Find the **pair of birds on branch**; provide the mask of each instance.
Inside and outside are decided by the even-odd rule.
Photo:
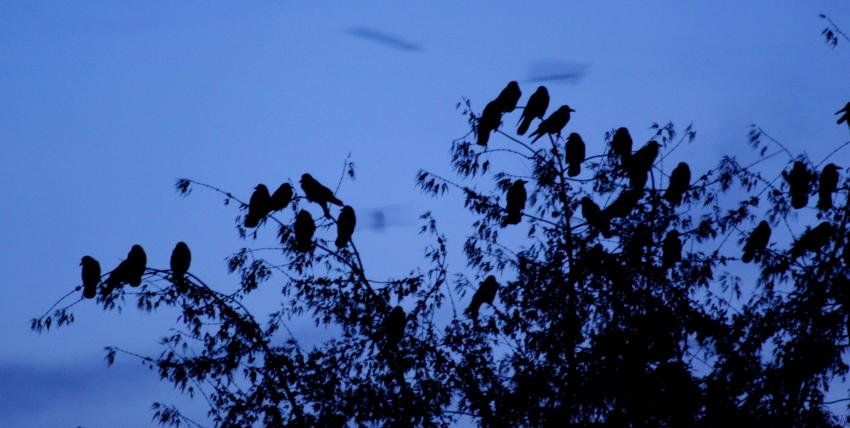
[[[140,286],[146,269],[147,259],[146,253],[140,245],[136,244],[132,246],[126,258],[114,269],[110,272],[102,292],[104,296],[108,295],[115,289],[124,284],[136,287]],[[179,292],[186,292],[185,276],[191,264],[191,253],[187,244],[181,241],[176,244],[172,252],[170,262],[172,280]],[[87,255],[82,258],[80,265],[82,281],[83,297],[87,299],[95,298],[97,287],[101,282],[101,266],[97,260]]]
[[[526,103],[518,123],[517,135],[524,135],[534,119],[540,119],[541,121],[536,130],[529,135],[533,138],[532,143],[545,135],[554,135],[559,137],[563,129],[570,120],[573,109],[566,105],[560,107],[548,117],[544,118],[549,105],[550,99],[548,91],[544,86],[539,86]],[[477,126],[477,144],[486,146],[492,132],[497,130],[502,125],[502,116],[515,110],[521,97],[521,91],[517,81],[510,81],[495,99],[489,102],[484,108],[479,118]]]
[[[335,196],[333,191],[319,182],[309,174],[305,173],[301,176],[300,185],[306,199],[311,202],[318,204],[322,209],[325,216],[332,219],[328,204],[343,206],[336,221],[337,229],[337,237],[335,243],[338,248],[342,248],[351,240],[356,224],[356,216],[352,207],[344,205],[342,201]],[[274,212],[284,209],[294,198],[294,193],[292,187],[289,183],[284,183],[271,196],[265,184],[258,184],[250,198],[244,224],[245,228],[256,228],[262,219]],[[298,252],[309,252],[312,247],[312,239],[316,229],[316,224],[311,214],[305,210],[300,210],[296,216],[294,224],[295,247]]]
[[[807,228],[794,242],[791,246],[790,253],[790,261],[794,261],[809,252],[818,252],[831,241],[834,236],[836,229],[829,221],[824,221],[813,228]],[[771,235],[771,229],[767,221],[762,220],[750,234],[746,240],[743,250],[743,254],[742,261],[747,264],[766,251]],[[850,265],[850,245],[845,245],[843,256],[846,264]]]
[[[785,178],[789,185],[789,192],[791,200],[791,206],[796,209],[801,209],[808,205],[810,191],[813,183],[818,180],[818,201],[817,205],[818,209],[825,211],[832,208],[832,194],[836,192],[838,188],[839,176],[839,167],[832,163],[827,164],[823,169],[819,176],[814,172],[809,170],[805,163],[801,161],[795,161],[790,171],[784,174]]]

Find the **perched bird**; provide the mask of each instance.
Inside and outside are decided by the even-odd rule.
[[[249,228],[253,228],[257,227],[259,223],[270,211],[270,196],[268,188],[263,184],[258,184],[250,198],[248,206],[248,212],[245,217],[244,222],[244,227]]]
[[[627,128],[621,127],[615,131],[611,141],[611,152],[619,157],[621,165],[625,165],[631,156],[633,141]]]
[[[395,306],[390,312],[384,320],[382,327],[387,347],[391,349],[395,349],[403,336],[407,320],[405,312],[400,306]]]
[[[327,203],[331,203],[339,206],[343,205],[342,201],[335,197],[333,191],[321,184],[309,174],[306,173],[302,175],[300,182],[301,187],[308,201],[316,203],[321,206],[326,217],[330,217]]]
[[[834,163],[828,163],[820,173],[818,190],[819,194],[818,207],[821,210],[829,210],[832,206],[832,195],[837,189],[839,179],[838,168]]]
[[[268,205],[270,213],[284,209],[293,199],[293,190],[291,184],[287,183],[283,183],[278,188],[271,196]]]
[[[480,307],[483,303],[486,303],[492,305],[498,289],[500,286],[493,275],[489,275],[485,280],[481,282],[478,288],[472,297],[470,304],[466,310],[466,314],[474,320],[477,320]]]
[[[642,191],[647,181],[647,177],[659,153],[660,144],[653,140],[642,147],[632,155],[628,163],[627,169],[629,174],[630,184],[633,189]]]
[[[547,134],[551,135],[555,135],[559,137],[562,130],[568,123],[571,117],[570,113],[575,111],[567,105],[564,105],[560,107],[548,117],[539,124],[537,130],[530,134],[530,137],[534,137],[532,143],[537,141],[538,139]]]
[[[689,166],[684,162],[680,162],[672,172],[668,183],[668,187],[663,197],[673,206],[677,206],[681,203],[683,195],[688,189],[690,187],[691,173]]]
[[[305,210],[301,210],[297,215],[294,223],[295,241],[295,247],[298,252],[309,252],[312,247],[312,239],[316,229],[315,223],[310,213]]]
[[[124,260],[112,271],[107,279],[106,286],[103,290],[103,295],[108,295],[117,287],[125,283],[135,287],[141,284],[146,265],[146,255],[142,247],[136,244],[132,246],[126,259]]]
[[[662,243],[662,268],[668,269],[681,260],[682,244],[679,232],[675,230],[671,230],[665,237]]]
[[[524,187],[526,180],[518,179],[507,189],[506,202],[506,207],[507,215],[502,222],[502,227],[509,225],[519,224],[521,220],[521,216],[526,204],[527,197],[527,193]]]
[[[490,101],[485,107],[479,119],[476,131],[478,145],[486,146],[489,140],[490,133],[498,129],[501,123],[501,119],[502,113],[498,104],[496,101]]]
[[[521,96],[521,91],[517,81],[510,81],[500,93],[498,97],[493,101],[497,104],[501,113],[508,113],[513,111],[516,107]]]
[[[588,197],[584,196],[580,201],[582,209],[582,214],[589,226],[602,234],[606,238],[611,238],[611,233],[608,218],[603,213],[599,206]]]
[[[636,206],[640,198],[639,192],[629,189],[627,189],[622,191],[618,197],[607,207],[604,209],[603,214],[608,218],[626,218]]]
[[[791,249],[790,254],[792,260],[799,258],[807,252],[814,252],[820,250],[823,246],[827,245],[834,231],[834,227],[831,223],[824,221],[814,228],[806,230],[799,239],[794,242]]]
[[[527,131],[533,119],[537,118],[542,120],[548,107],[550,99],[548,91],[544,86],[539,86],[529,99],[522,113],[517,131],[517,135],[524,135]]]
[[[812,176],[805,163],[796,160],[791,170],[786,176],[790,188],[789,190],[791,197],[791,206],[796,209],[804,208],[808,203],[808,198]]]
[[[172,252],[170,260],[170,265],[172,273],[172,278],[175,285],[179,291],[184,292],[186,288],[185,280],[185,276],[191,264],[191,253],[187,244],[181,241],[176,244]]]
[[[354,210],[351,206],[346,205],[342,208],[337,220],[337,237],[335,243],[338,248],[344,248],[353,235],[356,223],[356,218]]]
[[[848,102],[843,108],[835,113],[836,115],[841,114],[836,123],[841,124],[842,122],[846,122],[850,127],[850,102]]]
[[[639,224],[632,230],[632,234],[623,246],[623,254],[627,259],[628,263],[632,265],[633,267],[641,262],[645,249],[653,244],[652,234],[649,228],[644,224]]]
[[[581,163],[585,161],[586,153],[585,144],[579,134],[575,133],[571,133],[567,138],[565,152],[568,165],[568,174],[570,177],[574,177],[580,174],[581,170]]]
[[[742,260],[744,263],[748,263],[753,260],[755,256],[763,252],[768,245],[771,234],[771,229],[769,225],[766,221],[762,220],[751,233],[747,239],[743,249],[743,255]]]
[[[80,264],[82,267],[81,273],[83,286],[83,297],[87,299],[95,298],[96,293],[96,288],[100,281],[101,273],[101,268],[99,262],[92,257],[87,255],[82,258]]]

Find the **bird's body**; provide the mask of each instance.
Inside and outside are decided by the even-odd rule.
[[[582,214],[588,225],[593,229],[601,233],[606,238],[610,238],[611,235],[608,218],[603,213],[599,206],[588,197],[586,196],[580,200],[582,212]]]
[[[536,118],[542,120],[548,108],[550,99],[548,91],[544,86],[539,86],[536,91],[532,94],[523,110],[519,125],[517,132],[518,135],[524,135],[527,131],[532,121]]]
[[[680,162],[672,172],[668,183],[668,187],[663,197],[673,206],[677,206],[681,203],[683,195],[690,188],[691,172],[689,166],[684,162]]]
[[[631,156],[633,141],[627,128],[621,127],[615,131],[611,141],[611,152],[620,158],[621,165],[625,165]]]
[[[309,174],[306,173],[302,175],[300,182],[301,187],[308,201],[316,203],[321,206],[326,217],[330,217],[330,213],[328,207],[328,203],[334,204],[339,206],[343,205],[342,201],[337,198],[331,190],[320,183]]]
[[[268,188],[263,184],[258,184],[255,189],[250,198],[248,206],[248,212],[244,219],[244,226],[247,228],[256,228],[261,220],[269,213],[270,208],[270,196]]]
[[[500,113],[508,113],[513,111],[516,107],[521,96],[521,91],[517,81],[510,81],[500,93],[498,97],[493,101],[498,105]]]
[[[498,104],[494,101],[492,101],[486,105],[479,119],[477,129],[477,145],[487,146],[491,132],[496,130],[500,126],[502,113],[499,108]]]
[[[292,186],[288,183],[283,183],[278,188],[271,196],[270,198],[268,207],[270,212],[278,211],[284,209],[292,201],[294,194]]]
[[[172,252],[170,260],[170,265],[172,273],[172,278],[175,285],[181,292],[185,290],[185,276],[191,264],[191,253],[187,244],[181,241],[176,244]]]
[[[841,115],[837,120],[836,124],[846,123],[850,128],[850,102],[848,102],[843,108],[835,113],[837,115]]]
[[[399,306],[395,306],[390,312],[384,320],[382,327],[386,344],[388,349],[395,349],[403,337],[407,321],[406,315],[403,309]]]
[[[568,174],[570,177],[574,177],[580,174],[581,170],[581,163],[586,159],[586,148],[581,136],[577,133],[570,133],[567,139],[565,149],[566,159],[568,166]]]
[[[134,287],[141,285],[142,279],[146,266],[146,254],[141,246],[136,244],[131,248],[126,259],[121,262],[110,274],[107,280],[106,286],[103,291],[103,295],[108,295],[113,290],[122,284],[126,283]]]
[[[634,266],[640,263],[643,257],[646,248],[653,244],[652,234],[648,227],[644,224],[640,224],[634,228],[631,235],[624,245],[623,248],[623,255],[625,256],[628,263]]]
[[[742,259],[743,263],[748,263],[753,260],[755,256],[763,252],[768,245],[771,234],[771,229],[769,225],[766,221],[762,220],[751,233],[748,237],[743,250],[744,253]]]
[[[672,267],[681,260],[682,244],[679,232],[675,230],[671,230],[665,237],[662,243],[662,266],[664,269],[668,269]]]
[[[791,171],[787,174],[786,178],[789,184],[789,191],[791,198],[791,206],[796,209],[804,208],[808,203],[808,199],[812,175],[805,163],[799,161],[795,161]]]
[[[526,204],[527,198],[527,193],[524,187],[525,180],[518,179],[508,188],[506,198],[506,208],[507,214],[502,223],[502,226],[519,224],[521,220],[521,216]]]
[[[607,207],[604,209],[603,214],[608,218],[626,218],[636,206],[640,198],[640,194],[638,192],[628,189],[622,191],[618,197]]]
[[[559,136],[564,127],[567,125],[571,117],[571,112],[576,111],[565,105],[563,105],[540,123],[537,129],[529,136],[533,138],[532,143],[537,141],[538,139],[547,134]]]
[[[632,155],[628,163],[628,170],[631,187],[635,190],[642,191],[647,181],[648,175],[659,153],[660,144],[653,140],[647,143]]]
[[[300,252],[309,252],[312,248],[312,239],[316,229],[316,225],[310,213],[305,210],[301,210],[297,215],[294,223],[295,245],[296,250]]]
[[[829,163],[822,170],[819,178],[818,193],[819,193],[818,206],[819,210],[829,210],[832,206],[832,195],[837,189],[839,179],[838,168],[835,164]]]
[[[834,231],[834,227],[830,222],[824,221],[817,226],[804,232],[799,239],[795,241],[791,248],[790,255],[792,260],[799,258],[807,252],[815,252],[819,250],[828,243]]]
[[[82,266],[81,273],[83,288],[83,297],[87,299],[95,298],[96,293],[96,288],[100,281],[101,273],[101,268],[99,262],[91,256],[84,256],[81,260],[80,266]]]
[[[337,220],[337,237],[335,243],[338,248],[342,248],[345,247],[352,237],[356,224],[356,214],[351,206],[346,205],[341,210]]]
[[[465,311],[468,316],[477,321],[480,306],[484,303],[492,305],[499,287],[500,286],[493,275],[489,275],[485,280],[480,283],[479,287],[474,294],[469,305]]]

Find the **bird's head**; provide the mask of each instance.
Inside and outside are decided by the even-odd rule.
[[[258,184],[254,189],[259,191],[263,191],[268,192],[268,187],[263,184]]]
[[[593,203],[593,202],[590,197],[586,196],[585,196],[581,198],[580,203],[582,206],[586,206]]]
[[[144,252],[143,247],[138,244],[134,244],[131,248],[131,253],[135,253]]]
[[[574,112],[577,111],[573,109],[567,105],[565,105],[564,108],[570,112]]]
[[[525,180],[521,179],[517,179],[515,182],[515,185],[520,186],[524,186],[524,184],[529,183]]]
[[[303,183],[304,181],[308,181],[313,180],[312,176],[308,173],[304,173],[301,177],[300,182]]]
[[[83,256],[81,260],[79,265],[82,266],[85,264],[89,264],[95,261],[91,256],[85,255],[87,256]]]
[[[574,132],[571,132],[568,137],[568,141],[581,141],[581,137],[578,133]]]
[[[188,250],[188,245],[184,242],[180,241],[175,245],[175,249]]]

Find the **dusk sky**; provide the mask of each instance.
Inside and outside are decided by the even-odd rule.
[[[152,1],[137,3],[20,1],[0,4],[0,187],[5,200],[0,212],[0,277],[4,294],[0,307],[0,427],[151,427],[151,402],[179,403],[192,418],[205,422],[205,402],[188,400],[130,357],[120,357],[112,368],[105,367],[103,346],[114,345],[142,354],[158,354],[157,339],[175,325],[176,312],[103,312],[90,301],[78,304],[75,325],[45,334],[31,333],[28,323],[80,282],[79,258],[92,254],[108,272],[136,242],[146,248],[149,266],[166,268],[175,241],[186,241],[193,251],[192,271],[219,290],[233,289],[238,279],[227,275],[224,258],[240,247],[274,242],[276,230],[266,227],[256,243],[241,242],[233,226],[237,207],[222,205],[222,196],[198,188],[185,200],[172,187],[179,176],[223,187],[246,201],[257,182],[274,187],[307,172],[334,188],[349,152],[356,167],[356,181],[343,181],[339,196],[358,211],[364,227],[354,234],[370,277],[398,276],[424,265],[424,238],[417,234],[417,215],[431,209],[451,244],[453,272],[464,272],[462,245],[471,221],[457,195],[435,201],[415,188],[414,175],[421,167],[450,177],[450,144],[469,130],[466,120],[454,106],[465,96],[478,111],[511,80],[520,81],[524,101],[540,83],[530,81],[539,63],[584,70],[582,79],[547,83],[555,106],[566,103],[576,109],[568,128],[583,135],[590,155],[602,153],[605,131],[627,125],[638,143],[649,139],[651,122],[694,123],[698,140],[674,153],[673,160],[687,160],[698,175],[728,153],[755,160],[746,140],[750,124],[756,123],[792,150],[818,160],[849,138],[846,126],[836,126],[833,114],[849,100],[850,44],[842,39],[834,50],[823,42],[821,12],[850,30],[850,2],[825,1],[721,2],[444,2],[266,2]],[[396,224],[381,230],[367,228],[370,211],[384,208]],[[289,326],[307,344],[324,334],[308,322]],[[253,299],[258,314],[275,307],[262,301],[278,294],[271,282]],[[528,172],[528,164],[494,154],[493,161],[520,174]],[[381,43],[377,33],[397,37],[396,44]],[[836,155],[846,165],[850,151]]]

